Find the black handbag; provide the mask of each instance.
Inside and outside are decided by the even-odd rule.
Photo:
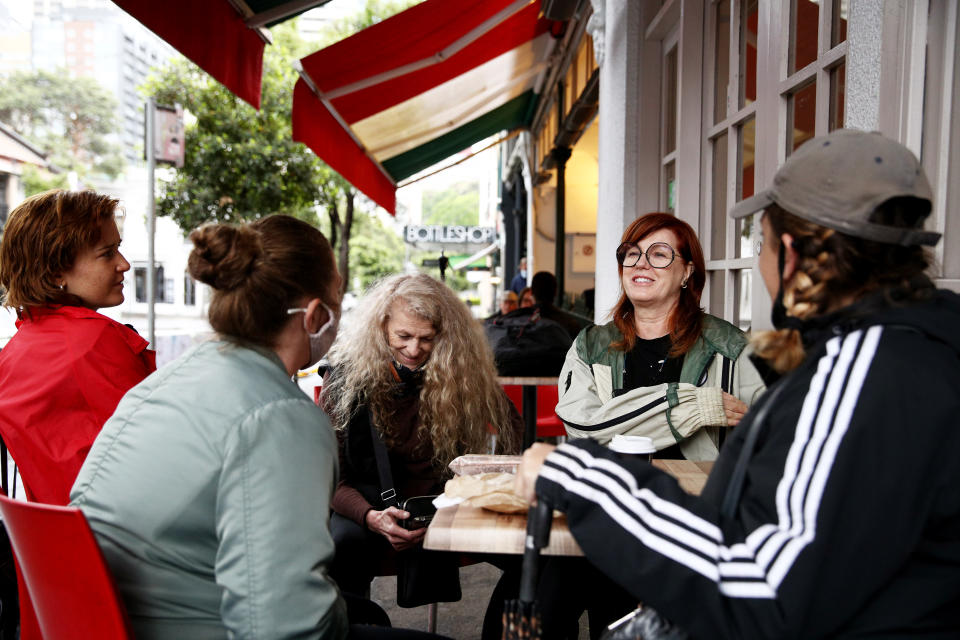
[[[462,598],[459,576],[459,555],[454,553],[429,551],[419,547],[398,552],[396,556],[397,576],[397,603],[399,607],[410,608],[438,602],[455,602]],[[380,434],[374,426],[372,416],[368,414],[371,437],[380,482],[381,498],[386,506],[393,506],[410,512],[411,517],[397,523],[408,529],[415,529],[427,526],[436,510],[432,503],[435,496],[416,496],[405,500],[401,506],[394,488],[387,450]]]

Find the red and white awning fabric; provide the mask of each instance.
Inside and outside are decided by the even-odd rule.
[[[310,8],[325,4],[331,0],[113,0],[114,3],[209,74],[237,96],[259,110],[261,95],[262,61],[264,45],[270,41],[270,35],[264,28],[290,18]]]
[[[554,48],[553,22],[540,17],[540,0],[428,0],[301,60],[301,78],[294,89],[293,138],[308,145],[317,155],[372,200],[392,213],[395,208],[395,192],[398,182],[498,132],[529,126]]]

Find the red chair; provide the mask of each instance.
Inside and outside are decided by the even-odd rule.
[[[536,402],[537,412],[536,420],[537,428],[537,437],[567,437],[563,422],[556,416],[555,409],[558,402],[558,388],[554,385],[538,385],[537,390],[537,398]],[[503,385],[503,389],[508,397],[522,414],[523,410],[522,394],[523,390],[523,385]]]
[[[558,389],[556,385],[537,386],[537,437],[566,437],[567,433],[564,424],[556,414],[555,409],[558,403]]]
[[[0,495],[0,511],[35,611],[43,640],[85,640],[91,638],[110,640],[124,640],[133,638],[124,608],[96,540],[83,514],[79,509],[11,500]]]

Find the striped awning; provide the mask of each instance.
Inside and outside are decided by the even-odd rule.
[[[327,4],[328,0],[113,0],[114,3],[209,74],[236,95],[259,110],[261,95],[262,61],[264,46],[271,39],[266,28],[295,16],[311,8]]]
[[[551,35],[552,22],[540,17],[540,0],[428,0],[301,60],[301,78],[295,86],[293,108],[293,138],[308,145],[319,157],[379,205],[393,213],[398,182],[498,132],[529,126],[556,39]]]

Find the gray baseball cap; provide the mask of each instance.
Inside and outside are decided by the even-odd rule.
[[[913,197],[932,203],[932,190],[919,161],[908,148],[876,132],[842,129],[808,141],[792,154],[774,176],[772,186],[736,204],[730,211],[730,217],[741,218],[761,210],[775,203],[785,210],[801,218],[846,234],[879,242],[903,245],[936,245],[941,234],[920,229],[890,226],[870,222],[871,213],[884,202],[894,197]]]

